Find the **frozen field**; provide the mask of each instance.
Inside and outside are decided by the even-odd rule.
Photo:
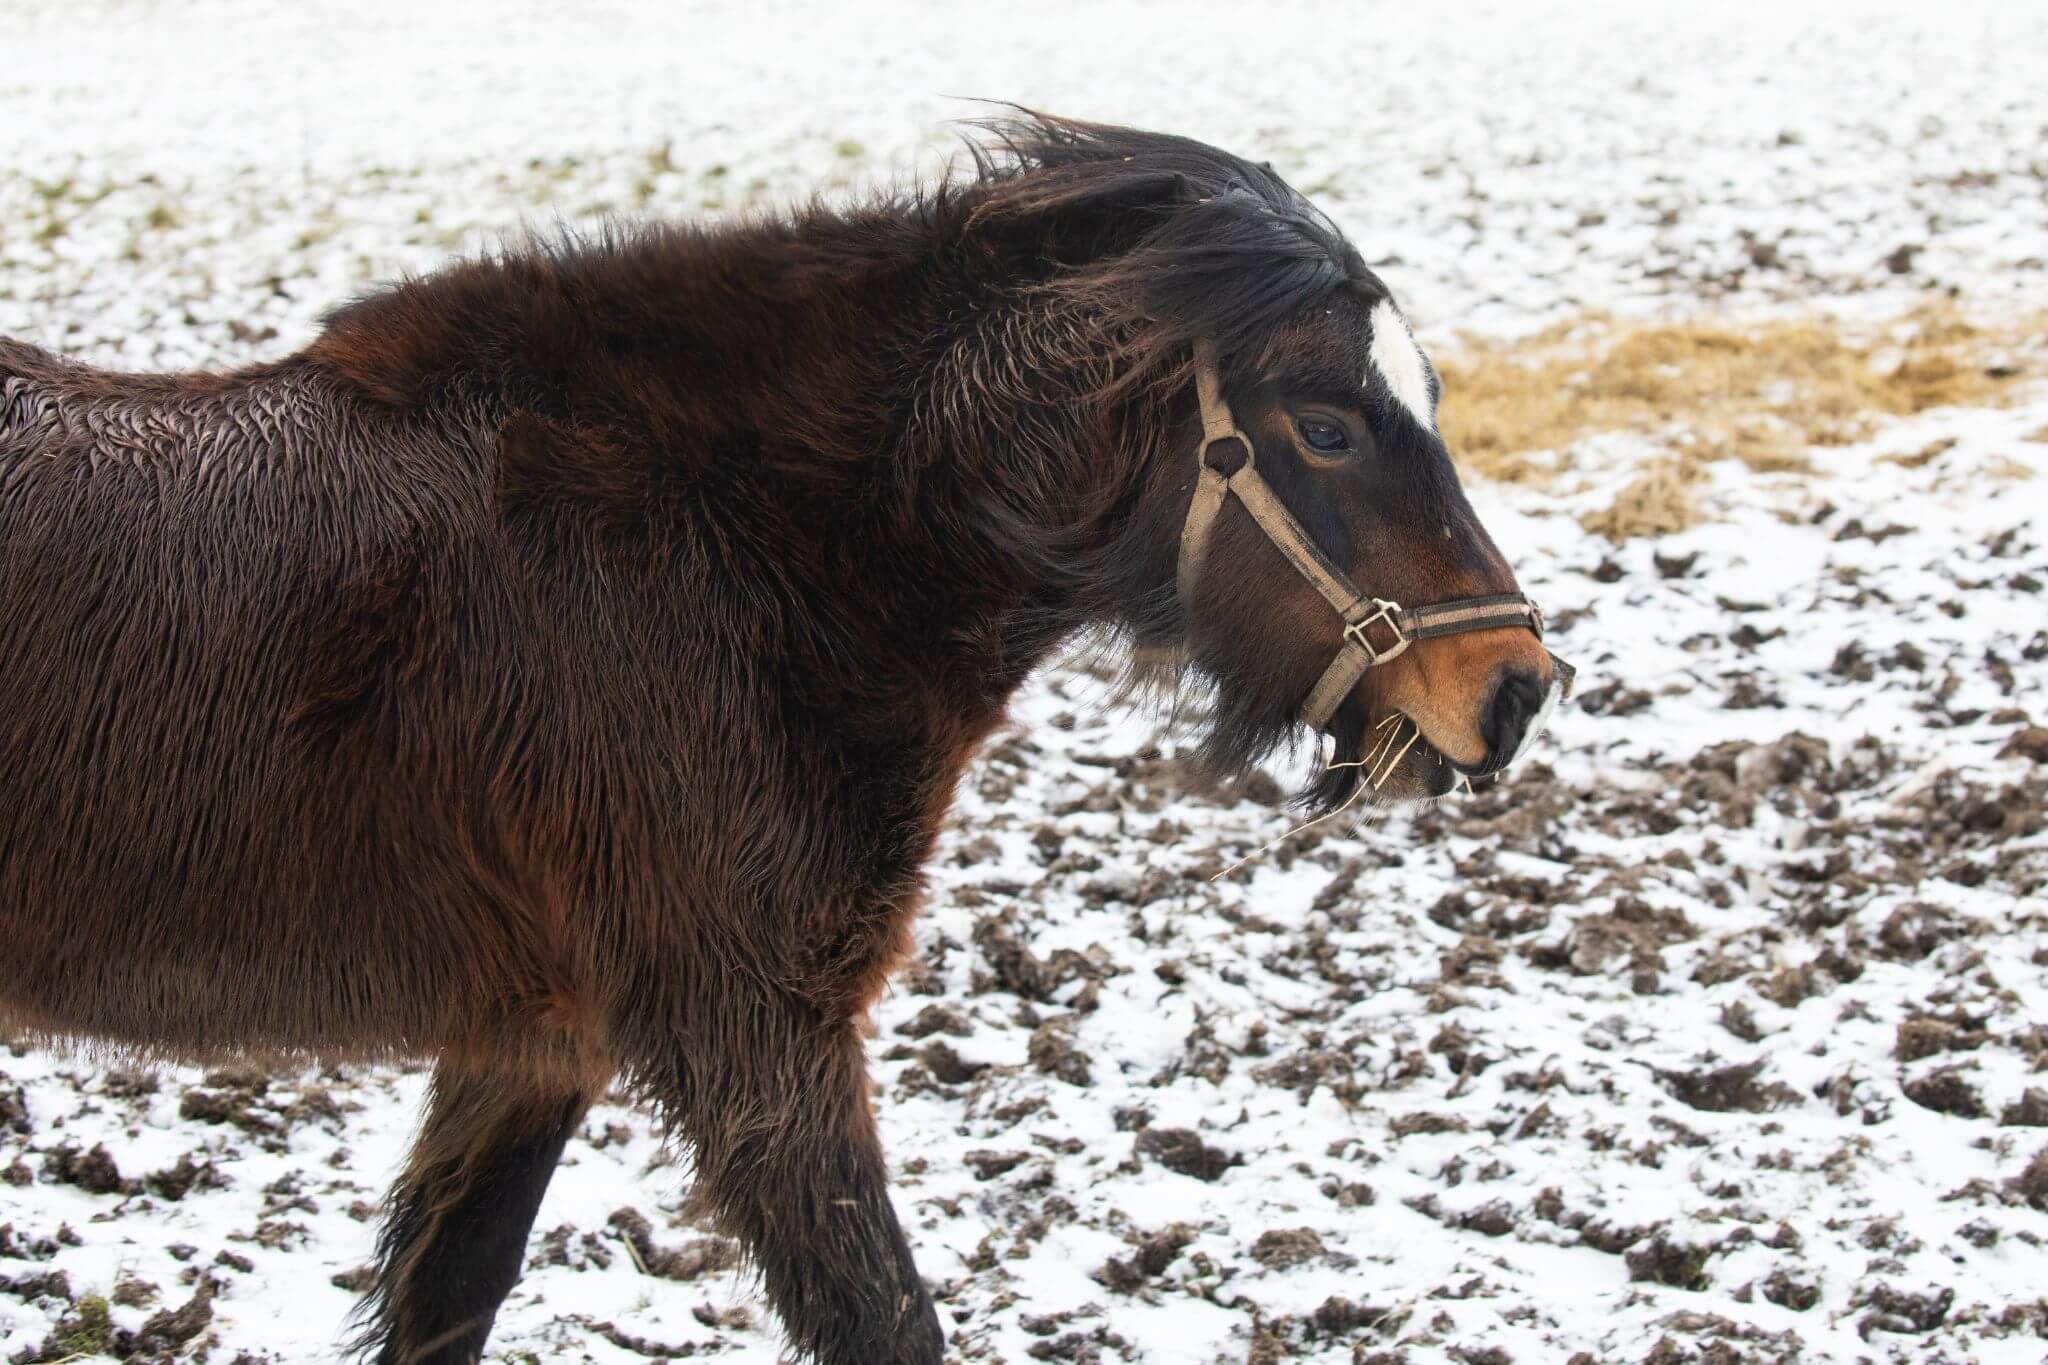
[[[873,1051],[899,1207],[965,1362],[2042,1362],[2048,1350],[2048,341],[2048,13],[2018,5],[1652,7],[1038,4],[1029,7],[593,5],[272,4],[0,1],[0,331],[121,367],[225,366],[286,353],[350,292],[519,229],[618,214],[734,213],[932,171],[969,94],[1184,131],[1266,157],[1334,214],[1407,304],[1438,357],[1591,317],[1861,328],[1881,366],[1935,325],[1977,327],[1969,405],[1873,409],[1794,460],[1736,462],[1703,429],[1687,454],[1689,527],[1617,543],[1588,530],[1686,431],[1596,430],[1472,495],[1580,674],[1578,701],[1506,784],[1411,816],[1312,831],[1221,882],[1208,877],[1294,822],[1272,788],[1207,791],[1151,715],[1109,707],[1085,663],[1042,677],[963,786],[911,970],[881,1009]],[[0,1046],[0,1359],[331,1360],[425,1081],[423,1072],[110,1072],[84,1057]],[[618,1098],[594,1111],[554,1182],[490,1358],[509,1361],[777,1360],[780,1337],[722,1243],[684,1219],[687,1167],[663,1166],[650,1121]]]

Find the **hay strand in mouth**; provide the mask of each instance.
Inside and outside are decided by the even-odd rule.
[[[1410,737],[1399,752],[1393,755],[1373,783],[1374,791],[1379,790],[1387,779],[1406,756],[1420,737],[1419,727],[1410,721]]]
[[[1242,856],[1208,879],[1212,883],[1220,880],[1299,834],[1345,813],[1369,790],[1377,792],[1385,779],[1419,738],[1419,728],[1410,720],[1411,733],[1408,741],[1389,763],[1377,782],[1359,782],[1351,795],[1337,808],[1293,827]],[[1386,739],[1375,747],[1374,753],[1391,746],[1392,740],[1400,734],[1398,726],[1388,731],[1389,726],[1408,717],[1397,712],[1381,722],[1378,728],[1387,731]],[[1347,768],[1366,768],[1374,762],[1373,757],[1368,756],[1352,761],[1333,761],[1325,764],[1326,772]]]
[[[1382,735],[1373,745],[1369,751],[1361,755],[1360,759],[1352,763],[1325,765],[1331,769],[1338,767],[1370,767],[1375,765],[1378,757],[1392,742],[1398,731],[1389,731],[1388,727],[1394,725],[1403,718],[1402,713],[1396,712],[1388,716],[1374,729]]]

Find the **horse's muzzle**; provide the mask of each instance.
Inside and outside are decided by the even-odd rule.
[[[1536,673],[1520,669],[1509,672],[1496,685],[1479,728],[1487,749],[1487,760],[1469,775],[1476,777],[1498,773],[1524,756],[1557,706],[1570,692],[1576,670],[1552,653],[1553,674],[1547,686]]]

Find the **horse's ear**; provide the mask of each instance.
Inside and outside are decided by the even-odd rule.
[[[969,229],[993,245],[1019,248],[1064,264],[1076,264],[1129,248],[1156,228],[1162,215],[1194,199],[1187,176],[1177,171],[1130,167],[1125,164],[1108,167],[1097,165],[1037,173],[991,186],[989,196],[970,213]]]

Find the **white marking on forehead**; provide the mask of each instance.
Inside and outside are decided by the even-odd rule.
[[[1370,314],[1372,337],[1369,359],[1371,369],[1377,371],[1390,391],[1424,429],[1434,431],[1426,364],[1403,318],[1390,300],[1381,300]],[[1364,381],[1369,385],[1370,372]]]

